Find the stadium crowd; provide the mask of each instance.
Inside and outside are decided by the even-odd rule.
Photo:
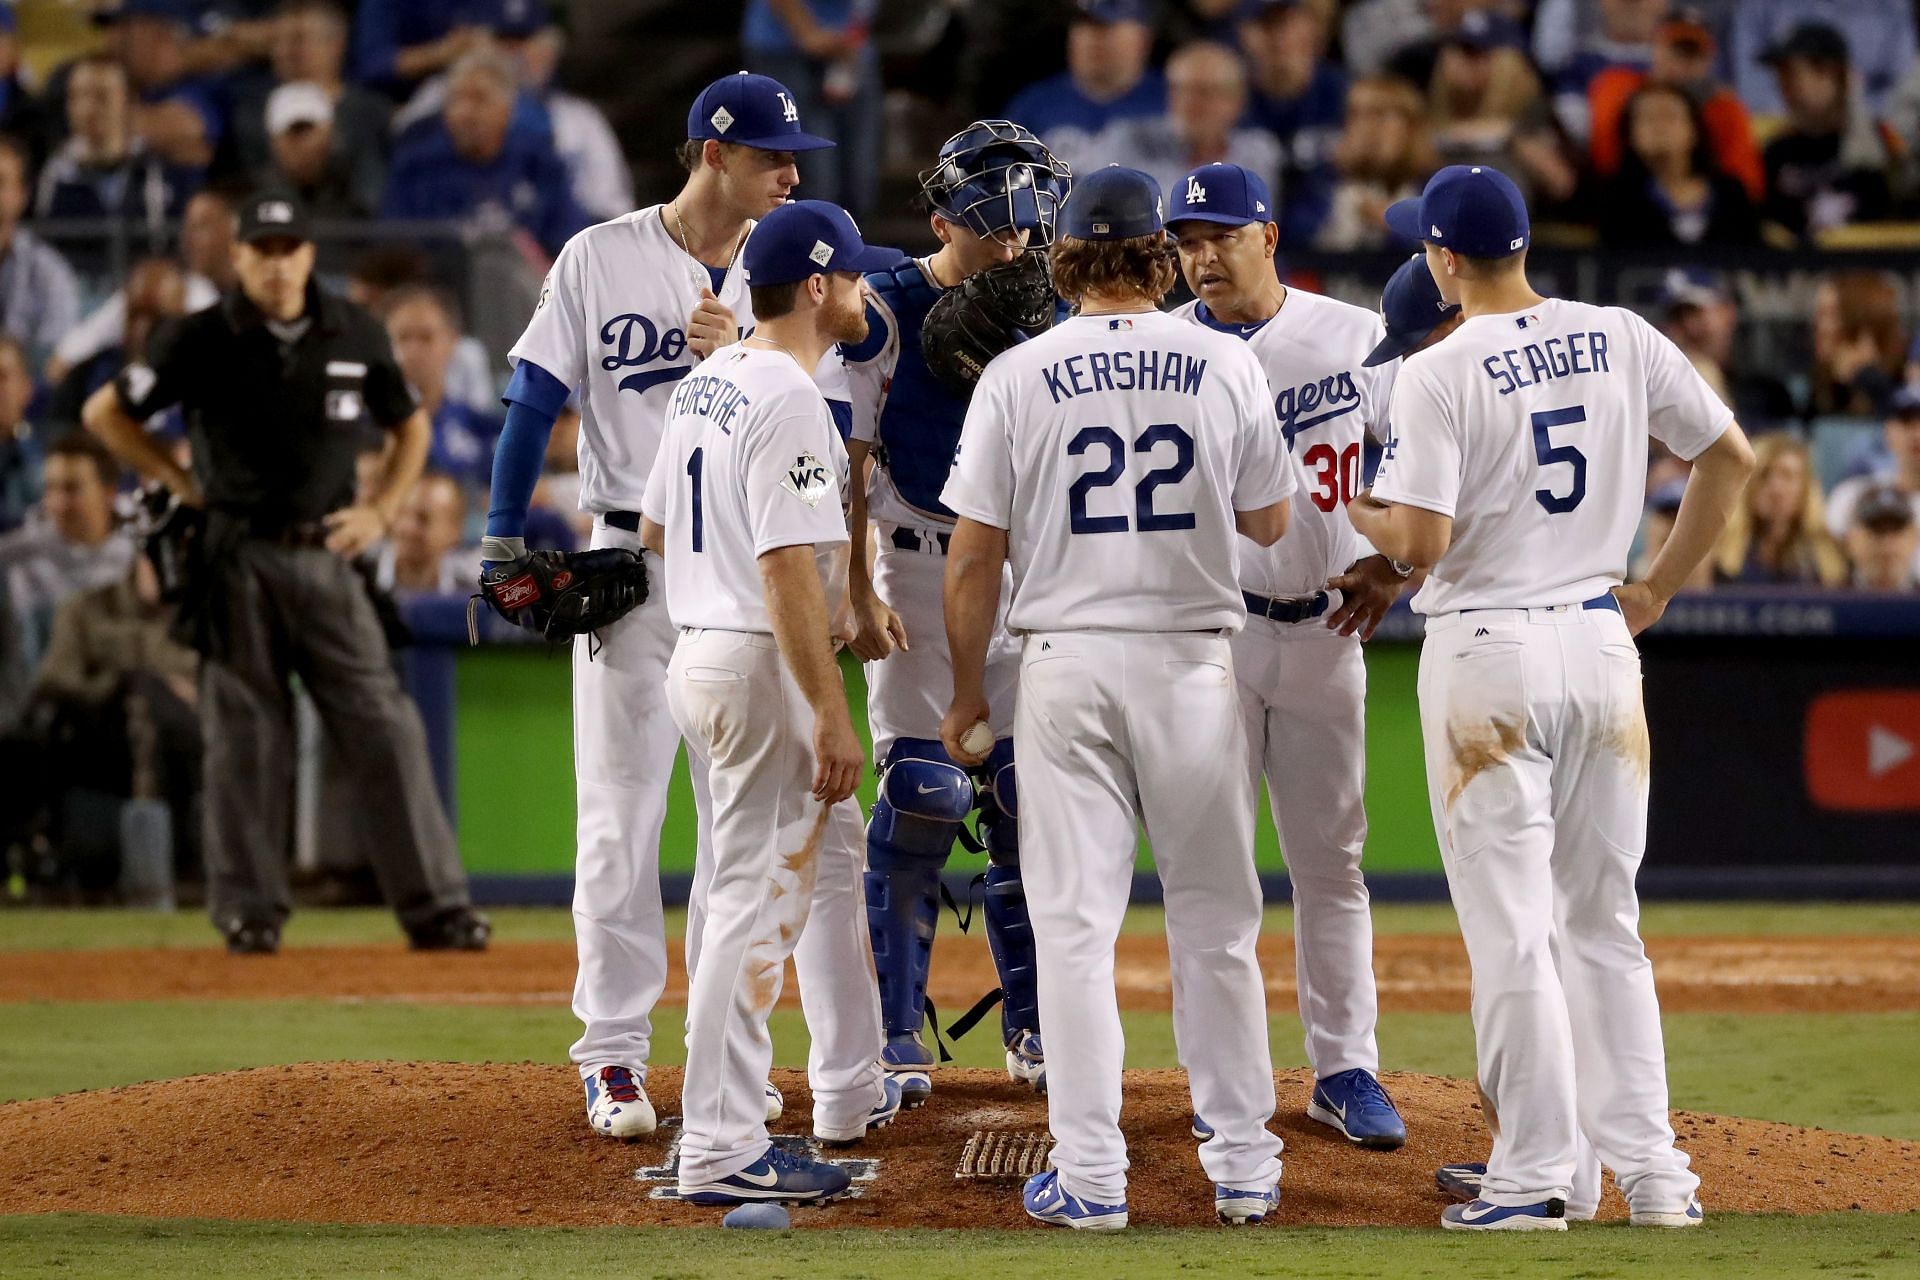
[[[1755,360],[1743,338],[1741,272],[1696,270],[1687,257],[1913,245],[1920,212],[1920,61],[1910,0],[1232,0],[954,0],[945,7],[956,77],[890,64],[878,37],[893,0],[747,0],[737,59],[790,85],[811,127],[842,144],[801,160],[804,192],[881,216],[889,102],[945,85],[939,119],[1003,114],[1032,128],[1077,169],[1125,163],[1172,183],[1192,165],[1222,159],[1260,169],[1276,194],[1283,253],[1397,250],[1379,215],[1445,163],[1487,162],[1515,176],[1537,212],[1539,247],[1670,255],[1658,319],[1756,433],[1761,465],[1724,544],[1699,581],[1910,592],[1920,588],[1920,345],[1910,345],[1913,277],[1877,268],[1827,270],[1811,294],[1802,368]],[[383,319],[412,392],[433,419],[430,470],[364,568],[370,590],[395,597],[467,594],[474,575],[506,365],[469,331],[460,298],[408,228],[456,222],[546,262],[577,229],[635,207],[630,161],[603,109],[559,84],[565,15],[539,0],[104,0],[93,15],[90,46],[54,59],[26,57],[15,6],[0,2],[0,732],[8,761],[62,740],[74,773],[115,794],[191,795],[196,751],[194,657],[171,640],[151,571],[127,528],[127,477],[80,425],[80,407],[170,320],[213,304],[232,284],[236,203],[265,186],[290,191],[321,224],[354,228],[365,246],[333,281]],[[571,413],[554,432],[528,543],[574,548],[584,542]],[[1643,545],[1656,550],[1679,502],[1681,463],[1660,458],[1651,469]],[[147,426],[184,451],[177,414]],[[378,474],[383,436],[369,431],[366,474]],[[131,266],[116,273],[108,245],[134,246]]]

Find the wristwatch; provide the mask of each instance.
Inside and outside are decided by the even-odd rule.
[[[1414,571],[1414,566],[1387,557],[1390,567],[1396,575],[1402,579],[1408,579]]]

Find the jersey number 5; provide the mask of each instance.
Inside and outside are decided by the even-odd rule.
[[[1135,516],[1131,525],[1126,514],[1090,515],[1087,510],[1088,496],[1093,490],[1113,486],[1124,475],[1126,447],[1119,433],[1109,426],[1085,426],[1067,443],[1068,456],[1080,456],[1096,445],[1107,449],[1109,463],[1103,470],[1084,473],[1069,488],[1070,531],[1075,534],[1193,529],[1197,522],[1192,512],[1159,512],[1154,509],[1154,491],[1163,484],[1178,483],[1190,473],[1195,462],[1194,442],[1190,434],[1175,423],[1149,425],[1134,441],[1133,452],[1150,453],[1163,442],[1172,442],[1175,451],[1174,462],[1146,473],[1135,485]]]
[[[1536,489],[1534,497],[1548,514],[1562,514],[1574,510],[1585,497],[1587,488],[1587,457],[1571,444],[1553,446],[1550,432],[1552,428],[1585,422],[1587,418],[1583,405],[1561,409],[1536,412],[1531,415],[1533,441],[1538,462],[1541,467],[1562,463],[1572,466],[1571,485],[1565,494],[1557,495],[1548,488]]]

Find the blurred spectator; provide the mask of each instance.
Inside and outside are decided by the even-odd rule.
[[[12,3],[0,7],[0,130],[23,140],[36,167],[46,154],[50,122],[45,103],[22,82],[16,12]]]
[[[26,521],[42,490],[42,446],[25,415],[34,393],[34,381],[21,344],[9,335],[0,334],[0,535],[18,528]]]
[[[430,278],[426,256],[418,248],[408,245],[389,245],[368,250],[355,259],[349,270],[346,293],[351,301],[379,315],[389,294],[404,286],[429,284]],[[497,402],[500,386],[494,375],[491,358],[484,345],[472,335],[460,336],[447,377],[447,397],[471,405],[491,405]]]
[[[0,328],[21,340],[28,350],[32,367],[40,367],[62,334],[72,327],[79,317],[79,286],[72,268],[58,251],[20,224],[29,202],[26,150],[18,140],[0,134]]]
[[[837,147],[806,154],[800,165],[808,197],[842,204],[858,217],[874,207],[880,164],[882,85],[879,58],[868,33],[880,0],[747,0],[740,37],[750,66],[787,86],[806,128],[837,141]]]
[[[1629,100],[1619,122],[1623,162],[1618,174],[1600,185],[1592,215],[1604,245],[1613,248],[1642,249],[1704,244],[1720,247],[1755,247],[1761,243],[1760,219],[1744,185],[1719,169],[1709,144],[1701,115],[1693,100],[1680,89],[1648,83]]]
[[[384,300],[383,315],[398,364],[420,408],[428,413],[433,427],[427,465],[430,470],[448,474],[467,486],[483,490],[489,481],[493,448],[501,422],[473,405],[449,397],[446,380],[460,334],[460,323],[454,304],[440,291],[419,284],[399,288]]]
[[[1657,34],[1650,69],[1644,71],[1619,65],[1599,72],[1590,85],[1589,159],[1595,172],[1604,178],[1618,173],[1624,152],[1620,124],[1628,100],[1648,82],[1685,92],[1698,109],[1709,148],[1720,170],[1738,179],[1754,201],[1765,196],[1765,174],[1747,108],[1729,87],[1713,79],[1715,45],[1712,33],[1695,15],[1687,14],[1664,23]]]
[[[1641,550],[1630,571],[1633,580],[1643,580],[1671,534],[1685,490],[1685,477],[1660,484],[1649,496],[1641,531]],[[1710,560],[1703,560],[1680,586],[1684,590],[1699,590],[1713,586],[1713,567]]]
[[[182,216],[180,234],[180,259],[185,271],[185,313],[190,314],[212,305],[233,282],[232,251],[236,222],[232,204],[226,195],[213,190],[201,190],[189,200]],[[44,372],[49,383],[57,383],[74,367],[122,341],[126,314],[126,291],[123,286],[61,336]]]
[[[1578,176],[1566,154],[1534,73],[1520,49],[1521,33],[1513,21],[1493,11],[1473,9],[1463,16],[1456,29],[1441,37],[1429,89],[1429,114],[1439,163],[1492,164],[1508,174],[1536,205],[1551,205],[1572,195]]]
[[[1346,73],[1326,59],[1326,15],[1312,0],[1244,0],[1237,34],[1251,66],[1252,92],[1247,121],[1272,133],[1284,149],[1279,187],[1281,246],[1311,245],[1330,213],[1337,179],[1333,155],[1343,125],[1348,90]]]
[[[93,437],[76,434],[61,438],[48,450],[37,518],[11,533],[0,535],[0,573],[11,615],[12,652],[0,652],[0,686],[23,691],[45,648],[56,607],[77,592],[115,582],[128,573],[135,551],[131,540],[115,532],[112,500],[119,473],[117,463]]]
[[[1749,368],[1739,360],[1734,341],[1740,317],[1732,294],[1719,279],[1705,272],[1676,269],[1669,272],[1663,286],[1664,330],[1719,396],[1734,410],[1736,419],[1752,432],[1786,424],[1797,416],[1795,402],[1785,383],[1766,370]]]
[[[1652,62],[1655,38],[1669,10],[1668,0],[1594,0],[1599,19],[1598,29],[1591,37],[1578,40],[1566,61],[1548,70],[1554,109],[1562,128],[1578,145],[1587,143],[1591,117],[1589,93],[1596,79],[1606,72],[1622,70],[1644,74]]]
[[[569,177],[549,136],[510,129],[518,87],[513,66],[496,52],[481,52],[467,56],[450,73],[446,105],[440,117],[416,124],[402,136],[391,165],[382,216],[401,219],[461,219],[522,228],[551,256],[589,221],[572,198]]]
[[[1168,111],[1164,116],[1117,120],[1088,145],[1101,164],[1111,163],[1146,171],[1158,181],[1163,192],[1172,192],[1192,167],[1218,161],[1243,165],[1278,187],[1282,154],[1278,140],[1266,130],[1239,126],[1249,100],[1245,70],[1240,58],[1228,47],[1208,42],[1193,42],[1176,51],[1167,61]]]
[[[1161,74],[1149,66],[1153,15],[1150,0],[1079,0],[1067,34],[1067,71],[1022,89],[1006,106],[1006,117],[1029,128],[1069,165],[1097,167],[1107,161],[1088,150],[1092,139],[1113,122],[1129,118],[1161,115],[1167,108],[1167,86]]]
[[[108,218],[145,227],[150,235],[157,235],[179,207],[182,192],[164,162],[133,132],[129,104],[130,89],[125,68],[107,54],[90,54],[72,63],[65,78],[65,115],[69,135],[48,160],[39,177],[35,206],[36,215],[45,218]]]
[[[1890,211],[1897,143],[1860,102],[1852,79],[1848,46],[1835,29],[1817,22],[1800,25],[1765,53],[1765,61],[1774,69],[1787,114],[1784,127],[1762,152],[1767,184],[1766,216],[1796,235],[1809,236],[1845,224],[1884,219]]]
[[[474,0],[360,0],[352,26],[354,80],[388,92],[399,93],[416,82],[452,66],[464,56],[488,45],[485,7]]]
[[[1916,518],[1920,518],[1920,389],[1904,388],[1894,396],[1883,426],[1884,439],[1891,466],[1868,475],[1851,477],[1835,485],[1827,501],[1828,529],[1837,538],[1845,538],[1855,521],[1855,509],[1870,490],[1889,489],[1901,495],[1912,505]]]
[[[159,322],[186,314],[185,276],[178,264],[168,258],[151,258],[135,263],[121,292],[124,325],[120,340],[71,368],[54,389],[48,401],[47,422],[57,432],[73,431],[81,426],[81,410],[89,395],[112,380],[129,361],[140,358],[146,349],[147,340]]]
[[[331,107],[331,143],[336,163],[350,167],[352,188],[370,208],[376,208],[391,145],[390,102],[362,86],[344,82],[344,64],[348,40],[347,16],[334,0],[287,0],[272,19],[270,78],[248,87],[236,101],[231,122],[240,164],[250,174],[266,170],[274,161],[267,107],[272,93],[281,86],[304,83],[320,87]]]
[[[196,187],[225,131],[222,104],[212,85],[193,78],[188,58],[194,6],[185,0],[125,0],[119,10],[119,48],[136,104],[133,113],[134,129],[150,149],[173,169],[176,182]]]
[[[358,186],[356,177],[370,175],[368,170],[352,166],[336,144],[334,133],[334,105],[323,87],[306,81],[280,84],[267,99],[266,120],[272,156],[272,164],[257,173],[260,185],[288,188],[297,194],[312,217],[354,220],[368,216],[379,204],[379,190]]]
[[[1906,347],[1896,287],[1886,273],[1862,270],[1838,273],[1824,280],[1815,291],[1812,320],[1813,365],[1804,415],[1809,418],[1833,415],[1876,417],[1886,413],[1901,382]]]
[[[1425,102],[1413,85],[1396,77],[1381,75],[1356,79],[1348,94],[1345,126],[1334,147],[1333,160],[1338,175],[1331,210],[1317,237],[1317,247],[1329,250],[1386,248],[1390,238],[1382,220],[1385,208],[1394,201],[1419,194],[1426,180],[1437,167],[1427,126]]]
[[[1846,551],[1853,564],[1853,586],[1864,590],[1907,593],[1920,587],[1920,519],[1913,496],[1885,483],[1865,489],[1854,506],[1845,536]]]
[[[1902,0],[1738,0],[1726,38],[1735,89],[1757,117],[1792,112],[1785,85],[1767,73],[1764,64],[1772,60],[1776,49],[1810,26],[1818,26],[1833,34],[1843,49],[1851,49],[1868,109],[1878,112],[1895,86],[1916,61],[1916,40],[1913,7]]]
[[[1715,581],[1727,583],[1840,586],[1849,575],[1845,557],[1825,526],[1821,496],[1806,444],[1785,432],[1772,432],[1753,440],[1757,466],[1728,524],[1713,559]]]
[[[468,594],[478,549],[463,549],[466,500],[461,484],[453,477],[430,470],[423,474],[401,507],[389,537],[379,552],[374,579],[379,589],[403,597],[409,594]]]

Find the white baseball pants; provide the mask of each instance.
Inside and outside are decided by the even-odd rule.
[[[1208,767],[1208,762],[1242,759],[1245,745],[1229,640],[1223,635],[1060,632],[1025,636],[1014,734],[1021,750],[1022,873],[1034,926],[1041,1021],[1046,1030],[1052,1159],[1068,1192],[1103,1205],[1124,1203],[1128,1162],[1119,1123],[1124,1046],[1114,982],[1114,950],[1131,889],[1138,829],[1145,826],[1164,890],[1177,1049],[1189,1075],[1194,1106],[1216,1129],[1200,1150],[1200,1164],[1214,1183],[1249,1189],[1270,1186],[1280,1178],[1282,1141],[1264,1128],[1276,1108],[1263,989],[1256,953],[1263,904],[1252,858],[1253,799],[1246,769]]]

